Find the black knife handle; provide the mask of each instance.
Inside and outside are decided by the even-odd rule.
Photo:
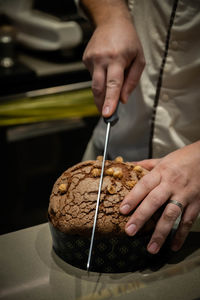
[[[110,122],[111,126],[115,125],[119,119],[118,112],[118,110],[119,102],[118,102],[115,112],[109,117],[105,118],[107,117],[104,117],[104,120],[106,124]]]

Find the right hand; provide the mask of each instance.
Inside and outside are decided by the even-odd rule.
[[[117,18],[110,17],[107,21],[102,24],[97,26],[85,50],[83,57],[83,61],[90,72],[92,79],[92,90],[94,95],[94,99],[98,109],[104,117],[109,117],[114,113],[119,99],[124,103],[126,103],[130,94],[136,86],[142,73],[145,63],[142,47],[132,22],[131,16],[129,20],[127,17]]]

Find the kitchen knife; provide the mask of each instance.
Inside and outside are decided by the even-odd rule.
[[[105,118],[104,119],[104,120],[107,125],[105,141],[103,157],[102,164],[100,179],[99,184],[98,193],[97,198],[96,207],[93,225],[90,243],[87,265],[87,270],[89,273],[91,258],[92,253],[94,238],[95,232],[97,219],[99,206],[100,200],[101,191],[103,180],[104,169],[107,151],[108,142],[109,140],[110,130],[111,126],[115,125],[117,122],[119,118],[117,112],[118,112],[118,108],[119,102],[114,113],[111,117]]]

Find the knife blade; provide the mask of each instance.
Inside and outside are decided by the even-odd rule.
[[[107,152],[107,148],[110,134],[110,130],[111,126],[115,125],[117,122],[119,118],[117,112],[118,112],[118,108],[119,102],[114,113],[111,117],[105,118],[104,119],[104,120],[107,125],[105,140],[103,157],[101,171],[100,179],[99,183],[97,199],[95,213],[92,231],[90,243],[87,265],[87,272],[89,272],[91,260],[92,251],[93,247],[95,233],[96,225],[98,214],[99,205],[100,201],[101,191],[103,181],[103,177],[105,164]]]

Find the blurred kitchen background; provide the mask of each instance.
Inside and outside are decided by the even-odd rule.
[[[49,198],[53,184],[59,175],[69,167],[81,161],[81,159],[94,127],[98,121],[99,116],[92,97],[90,75],[82,63],[82,57],[83,51],[91,34],[92,29],[87,21],[79,15],[74,0],[0,0],[0,157],[1,175],[0,198],[0,224],[1,234],[6,233],[39,224],[47,221],[47,211]]]

